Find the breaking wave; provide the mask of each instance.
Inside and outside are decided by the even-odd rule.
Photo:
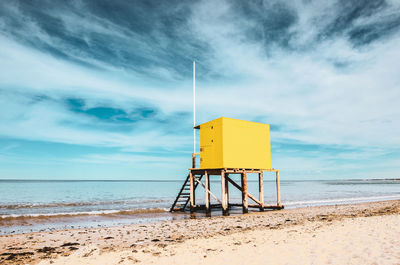
[[[101,210],[81,212],[70,212],[48,213],[22,214],[18,214],[2,215],[0,217],[3,220],[12,219],[35,218],[41,219],[42,218],[58,218],[69,217],[98,215],[102,216],[123,215],[148,214],[155,213],[163,213],[168,212],[169,209],[165,208],[139,208],[141,209],[125,210]]]
[[[400,199],[400,194],[398,195],[377,196],[365,197],[358,197],[344,198],[340,198],[321,200],[316,200],[296,201],[284,202],[285,206],[289,206],[308,205],[316,205],[335,204],[335,203],[339,204],[357,202],[365,202],[383,200]]]
[[[171,199],[166,200],[158,199],[155,199],[151,200],[142,200],[128,201],[124,200],[118,201],[107,201],[85,202],[63,203],[48,203],[44,204],[38,203],[13,204],[4,205],[0,205],[0,209],[6,209],[11,210],[15,209],[36,208],[47,208],[70,207],[78,207],[91,206],[114,205],[124,205],[150,203],[158,203],[169,202],[170,200]]]

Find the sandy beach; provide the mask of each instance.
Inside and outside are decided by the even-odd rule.
[[[164,222],[91,229],[75,229],[0,236],[0,264],[185,264],[363,264],[400,264],[400,200],[390,201],[331,206],[310,207],[233,216],[180,220]]]

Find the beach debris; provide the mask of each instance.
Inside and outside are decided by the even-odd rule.
[[[72,246],[80,245],[80,243],[76,242],[68,242],[63,244],[59,247],[63,247]]]
[[[24,248],[18,247],[9,247],[8,250],[20,250]]]
[[[49,247],[45,246],[45,247],[35,250],[40,253],[51,253],[55,251],[56,249],[53,247]]]
[[[17,252],[13,253],[11,252],[7,252],[5,253],[1,253],[0,255],[3,256],[7,256],[7,255],[9,256],[5,259],[8,260],[13,260],[18,257],[30,255],[34,255],[34,253],[32,252]]]
[[[137,263],[141,261],[131,256],[126,257],[129,258],[127,259],[134,263]]]
[[[159,246],[157,247],[163,248],[167,247],[167,244],[161,243],[156,245]]]

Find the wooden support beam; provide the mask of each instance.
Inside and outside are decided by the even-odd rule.
[[[222,205],[220,204],[210,204],[210,207],[213,208],[222,208]],[[203,210],[207,209],[206,208],[206,206],[204,205],[196,205],[196,209]]]
[[[270,205],[272,206],[264,206],[264,209],[276,209],[281,210],[279,209],[284,209],[284,206],[280,205],[282,206]]]
[[[225,172],[223,171],[221,171],[221,189],[222,203],[222,207],[223,215],[228,215],[228,206],[227,197],[226,193],[227,193],[226,187],[226,183]]]
[[[242,191],[242,188],[236,183],[228,176],[226,176],[226,179],[235,187],[241,191]]]
[[[193,174],[198,175],[204,175],[204,171],[207,170],[209,175],[220,175],[223,170],[225,173],[238,174],[245,173],[243,172],[250,173],[259,173],[265,171],[273,171],[275,172],[277,170],[271,170],[251,169],[232,169],[228,168],[228,169],[225,168],[209,169],[191,168],[188,170],[192,171]]]
[[[281,209],[285,208],[283,206],[269,205],[268,206],[264,206],[264,209]],[[257,204],[249,204],[248,207],[251,208],[258,208],[261,207]]]
[[[280,181],[279,170],[277,170],[276,173],[276,180],[277,196],[277,206],[280,207],[281,207],[280,194]]]
[[[227,173],[240,174],[244,172],[249,173],[257,173],[262,172],[262,170],[252,169],[226,169],[225,172]]]
[[[196,188],[197,186],[195,182],[193,180],[194,185],[193,183],[193,204],[196,205]],[[195,178],[195,175],[193,175],[193,178]]]
[[[258,175],[259,179],[259,195],[260,207],[260,211],[264,211],[264,193],[263,178],[263,174],[261,171]]]
[[[260,205],[258,204],[249,204],[248,207],[251,208],[260,208]]]
[[[206,214],[209,215],[210,215],[211,211],[210,204],[210,192],[211,194],[210,187],[209,176],[207,171],[205,171],[205,204]]]
[[[253,201],[260,205],[263,204],[261,202],[252,195],[247,192],[248,199],[249,198],[253,200]]]
[[[234,186],[242,192],[243,195],[243,189],[236,183],[230,178],[226,176],[224,177]],[[247,192],[246,192],[248,197],[260,205],[262,204],[261,201],[258,200],[252,195]],[[243,180],[242,182],[242,187],[243,185]],[[247,188],[247,185],[246,186]]]
[[[210,190],[206,191],[210,194],[208,195],[214,196],[212,197],[218,201],[218,202],[222,203],[221,200],[219,200]],[[200,180],[195,177],[194,176],[194,180],[198,182],[205,190],[206,188],[204,187],[206,187]]]
[[[194,195],[194,177],[191,171],[190,172],[189,174],[190,178],[190,212],[193,213],[194,211],[195,200]]]
[[[241,174],[242,193],[242,199],[243,209],[243,213],[248,213],[248,203],[247,180],[247,173],[245,172]]]
[[[225,179],[224,183],[225,182],[226,198],[227,206],[229,210],[229,185],[228,185],[229,183],[227,179],[229,176],[229,174],[225,174]]]
[[[242,204],[240,203],[230,203],[229,206],[243,207],[242,206]]]

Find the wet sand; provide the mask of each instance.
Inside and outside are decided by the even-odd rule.
[[[163,209],[147,209],[146,212],[141,213],[137,211],[121,211],[116,213],[98,214],[61,214],[51,215],[29,216],[8,217],[2,218],[0,216],[0,235],[17,234],[39,232],[49,232],[59,230],[108,227],[147,223],[153,223],[163,221],[168,221],[186,219],[191,217],[183,213],[170,213]]]
[[[360,264],[400,264],[400,200],[391,201],[332,206],[311,207],[232,216],[170,221],[148,224],[140,224],[103,228],[77,229],[0,236],[0,264],[130,264],[135,263],[150,264],[223,264],[228,262],[234,264],[268,264],[289,263],[322,264],[331,262],[337,264],[349,263]]]

